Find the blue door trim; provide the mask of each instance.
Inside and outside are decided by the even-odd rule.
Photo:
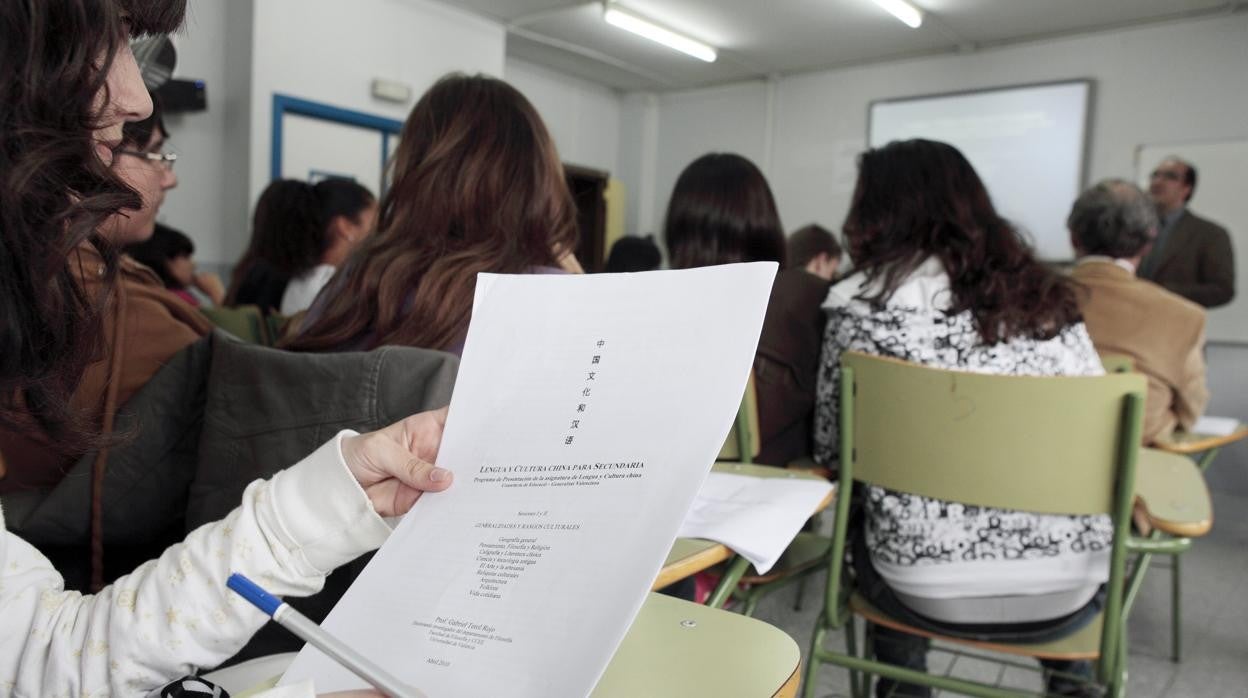
[[[284,114],[295,114],[344,124],[357,126],[381,131],[383,135],[383,157],[385,153],[385,142],[388,138],[388,134],[400,134],[403,122],[370,114],[315,102],[286,95],[275,93],[273,98],[271,160],[271,180],[281,179],[281,164],[283,135],[282,122]]]

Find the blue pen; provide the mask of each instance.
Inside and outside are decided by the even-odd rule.
[[[259,586],[243,575],[234,572],[227,581],[227,586],[298,637],[337,661],[357,676],[392,698],[427,698],[423,693],[409,686],[376,665],[324,630],[317,624]]]

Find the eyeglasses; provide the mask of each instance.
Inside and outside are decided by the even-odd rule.
[[[167,169],[172,169],[178,158],[178,154],[171,152],[150,152],[122,149],[115,152],[119,154],[127,155],[147,160],[158,164]]]
[[[1160,178],[1163,179],[1167,179],[1173,181],[1180,181],[1183,177],[1182,173],[1171,170],[1156,170],[1151,173],[1151,178],[1156,179]]]

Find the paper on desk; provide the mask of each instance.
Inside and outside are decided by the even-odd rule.
[[[446,492],[421,498],[328,617],[325,628],[428,696],[584,696],[592,690],[632,622],[733,422],[753,359],[776,264],[762,263],[636,274],[571,276],[479,276],[471,323],[437,463],[455,472],[455,484]],[[282,681],[315,678],[318,693],[361,686],[361,682],[312,648],[304,648]]]
[[[1235,432],[1239,427],[1241,422],[1235,418],[1210,416],[1200,416],[1189,432],[1196,434],[1214,436],[1227,436]]]
[[[718,472],[711,472],[680,528],[680,537],[703,538],[722,543],[751,562],[760,574],[768,572],[831,490],[833,486],[827,481],[802,478],[773,477],[765,478]]]

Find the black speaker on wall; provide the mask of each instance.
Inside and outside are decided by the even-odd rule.
[[[166,112],[174,113],[202,111],[207,110],[206,83],[202,80],[170,79],[154,92],[159,97]]]

